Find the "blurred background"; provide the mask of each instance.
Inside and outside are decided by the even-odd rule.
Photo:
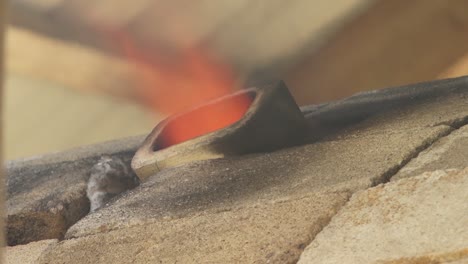
[[[6,40],[5,135],[5,157],[11,159],[45,153],[122,137],[149,133],[152,127],[166,115],[226,92],[274,79],[283,79],[300,105],[319,103],[339,99],[361,91],[441,78],[465,75],[468,71],[468,1],[464,0],[292,0],[288,1],[278,0],[131,0],[10,0]]]

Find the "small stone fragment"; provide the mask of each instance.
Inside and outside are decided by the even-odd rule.
[[[105,204],[112,198],[125,191],[133,188],[139,185],[139,181],[137,176],[132,171],[120,158],[107,156],[104,156],[92,167],[87,189],[87,196],[91,203],[90,212],[97,210]]]

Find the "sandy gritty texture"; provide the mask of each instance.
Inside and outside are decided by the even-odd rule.
[[[42,263],[104,263],[121,260],[145,263],[158,260],[167,263],[179,261],[183,263],[199,262],[208,263],[232,262],[257,263],[295,263],[303,249],[326,224],[353,191],[364,189],[381,180],[398,167],[402,161],[411,158],[419,148],[426,145],[447,132],[448,126],[421,129],[418,134],[396,133],[389,135],[377,132],[335,141],[328,141],[284,150],[273,153],[252,155],[237,158],[199,162],[163,171],[110,205],[86,217],[70,228],[64,241],[41,258]]]
[[[159,261],[166,263],[234,263],[296,263],[304,249],[312,240],[311,248],[321,235],[321,231],[333,216],[353,193],[388,181],[402,167],[432,144],[455,132],[455,128],[464,124],[468,118],[467,97],[463,94],[455,94],[424,102],[412,103],[410,107],[399,107],[388,113],[375,115],[360,123],[342,130],[317,142],[274,152],[198,162],[165,170],[149,178],[146,182],[99,210],[81,219],[66,232],[65,239],[41,256],[40,263],[95,263],[124,262],[145,263]],[[393,187],[392,191],[410,199],[403,202],[427,205],[413,210],[429,209],[428,201],[439,210],[449,210],[443,200],[444,208],[438,208],[436,200],[420,201],[421,197],[437,196],[441,190],[420,179],[412,185],[400,184],[401,190]],[[387,204],[377,202],[365,204],[359,209],[369,211],[378,210],[388,211],[382,218],[392,224],[388,229],[399,230],[400,221],[390,221],[396,216],[405,224],[406,210],[394,216],[391,212],[399,208],[378,208]],[[457,195],[458,186],[444,185],[440,179],[433,185],[452,190]],[[379,214],[362,215],[366,218],[361,224],[371,223]],[[324,247],[325,260],[335,251]],[[421,189],[413,194],[407,190],[413,185]],[[344,233],[335,234],[345,236],[346,226],[338,225]],[[441,254],[450,253],[448,249],[441,247]],[[371,241],[373,233],[363,233]],[[419,257],[412,254],[394,257]],[[330,246],[337,247],[339,241],[334,241]],[[399,245],[399,240],[393,239],[394,246]],[[326,239],[334,238],[327,232]],[[464,249],[455,246],[454,251]],[[411,235],[412,230],[408,228],[407,233]],[[375,240],[373,246],[380,245]],[[454,207],[463,206],[461,202]],[[446,232],[442,229],[436,232]]]
[[[468,231],[467,227],[468,219],[468,168],[461,170],[451,170],[428,172],[416,177],[404,179],[375,187],[355,194],[349,202],[305,250],[301,257],[299,263],[451,263],[458,261],[464,264],[468,256]]]
[[[426,150],[420,153],[417,158],[414,159],[398,172],[398,174],[391,178],[395,180],[418,175],[426,171],[432,171],[438,169],[445,169],[456,168],[460,169],[468,167],[468,126],[463,126],[453,132],[448,136],[441,139],[432,145]]]
[[[113,142],[102,143],[94,146],[77,148],[66,152],[44,155],[26,159],[17,160],[7,163],[7,221],[6,225],[8,245],[24,244],[33,241],[55,238],[62,238],[68,227],[86,215],[89,210],[89,201],[86,196],[87,182],[91,168],[102,155],[111,155],[120,157],[129,164],[132,156],[141,141],[141,137],[135,137]]]
[[[35,242],[30,243],[25,245],[20,245],[12,247],[6,247],[6,255],[5,264],[35,264],[37,260],[40,255],[48,248],[53,245],[57,243],[57,239],[52,239],[48,240],[43,240]]]

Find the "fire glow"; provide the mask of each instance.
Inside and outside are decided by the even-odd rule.
[[[209,107],[205,106],[196,107],[216,98],[224,96],[233,92],[235,87],[235,80],[231,70],[226,65],[215,60],[206,52],[199,48],[187,48],[178,55],[176,60],[167,61],[168,59],[163,56],[155,56],[153,52],[150,56],[140,49],[128,34],[113,32],[113,38],[119,46],[126,58],[136,66],[136,77],[137,83],[135,90],[140,102],[142,102],[154,112],[170,115],[187,111],[194,109],[194,111],[178,116],[177,120],[172,120],[164,131],[163,141],[158,144],[157,149],[162,149],[185,141],[226,127],[240,120],[249,108],[252,99],[244,93],[233,97],[229,100],[225,100],[222,104],[213,104]]]

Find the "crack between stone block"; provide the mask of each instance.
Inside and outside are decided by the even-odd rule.
[[[317,235],[321,233],[324,228],[329,225],[329,224],[333,218],[350,200],[354,192],[350,191],[346,191],[347,195],[346,199],[343,203],[343,204],[335,206],[333,209],[333,213],[330,214],[330,215],[319,218],[317,221],[319,225],[316,231],[312,231],[310,232],[311,236],[308,241],[306,241],[304,246],[300,248],[300,255],[299,253],[297,259],[291,260],[290,264],[291,263],[298,263],[304,250],[314,241]]]
[[[406,157],[397,165],[391,168],[384,173],[379,177],[372,181],[370,188],[374,187],[380,184],[388,183],[393,176],[395,175],[411,161],[415,158],[417,158],[420,153],[427,149],[435,143],[443,138],[448,136],[460,128],[468,124],[468,116],[465,117],[438,123],[431,126],[432,127],[446,126],[450,128],[449,129],[433,138],[424,141],[421,145],[417,147]],[[303,249],[301,253],[306,249],[308,245],[313,242],[315,238],[331,221],[336,214],[348,203],[352,196],[352,193],[348,198],[335,212],[328,220],[325,224],[321,226],[319,231],[315,235]],[[296,263],[299,261],[300,257],[294,262]]]
[[[384,173],[379,177],[378,177],[372,181],[370,188],[374,187],[380,184],[388,183],[393,176],[395,175],[403,168],[413,159],[418,157],[419,154],[431,146],[436,142],[445,137],[450,135],[450,134],[457,129],[452,128],[454,127],[449,126],[450,128],[436,137],[425,141],[419,146],[417,147],[408,155],[397,165],[391,168]],[[439,125],[442,126],[447,126],[445,125]]]
[[[450,135],[457,130],[463,126],[468,124],[468,116],[452,120],[441,122],[434,125],[432,127],[446,126],[450,128],[446,131],[440,134],[436,137],[423,142],[423,144],[419,146],[411,153],[404,159],[403,159],[401,163],[385,172],[382,176],[378,178],[373,181],[371,187],[372,187],[389,182],[391,178],[395,175],[411,161],[419,156],[419,154],[427,149],[435,143],[444,138]]]
[[[435,127],[443,125],[448,126],[456,130],[462,127],[463,126],[468,124],[468,116],[467,116],[460,118],[451,120],[438,123],[432,126],[433,127]]]

